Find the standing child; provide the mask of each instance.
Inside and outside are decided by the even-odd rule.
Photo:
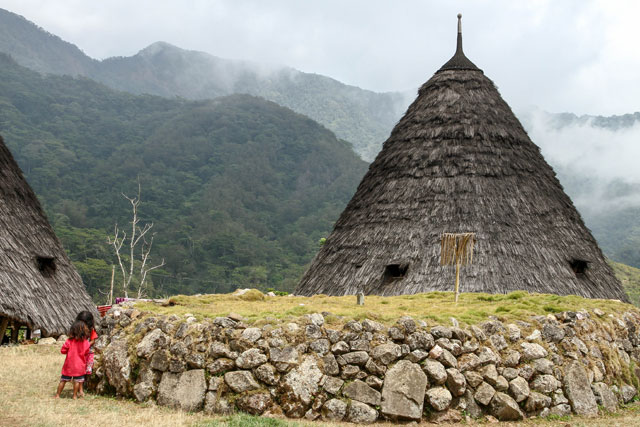
[[[61,379],[56,392],[55,398],[59,398],[67,382],[73,381],[73,399],[77,399],[80,386],[83,382],[90,350],[90,344],[88,340],[89,335],[89,331],[85,323],[81,321],[75,321],[71,327],[69,333],[69,337],[61,349],[61,354],[66,354],[66,358],[62,368],[62,372]]]
[[[94,328],[95,328],[94,318],[90,311],[82,311],[76,316],[76,321],[81,321],[85,323],[87,327],[90,332],[89,339],[90,347],[90,351],[86,367],[85,375],[88,376],[92,374],[92,369],[94,362],[94,358],[93,345],[98,336]],[[79,394],[81,397],[84,396],[83,383],[80,384]]]

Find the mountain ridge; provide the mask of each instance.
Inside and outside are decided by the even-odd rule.
[[[166,259],[167,265],[153,276],[154,293],[227,292],[239,286],[265,288],[269,286],[291,290],[316,249],[318,240],[330,232],[333,222],[354,191],[367,166],[352,150],[350,145],[313,120],[276,103],[248,95],[232,95],[211,100],[191,101],[119,92],[88,79],[51,75],[45,76],[20,66],[7,54],[0,54],[0,131],[38,197],[94,298],[109,282],[113,257],[105,236],[113,230],[114,223],[128,224],[130,210],[122,194],[133,195],[139,178],[142,188],[141,219],[155,223],[154,257]]]
[[[91,73],[98,61],[91,58],[75,45],[66,41],[38,26],[24,17],[0,8],[0,52],[9,53],[20,64],[27,68],[43,73],[78,75]]]
[[[330,129],[339,137],[352,143],[355,151],[366,160],[372,160],[384,140],[409,103],[406,94],[392,92],[379,93],[344,84],[332,78],[316,74],[302,72],[289,67],[259,64],[248,61],[223,59],[207,53],[182,49],[165,42],[155,42],[132,56],[108,58],[100,61],[88,57],[76,46],[62,40],[16,14],[0,8],[0,20],[3,29],[0,33],[0,50],[11,55],[19,64],[43,73],[81,75],[95,80],[116,89],[138,94],[146,93],[168,97],[182,97],[190,99],[204,99],[238,93],[260,96],[308,116]],[[46,46],[45,50],[28,48],[25,39],[37,46]]]

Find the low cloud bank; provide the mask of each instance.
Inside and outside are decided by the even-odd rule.
[[[585,116],[576,116],[572,114],[553,114],[538,110],[531,110],[518,114],[530,137],[540,148],[546,160],[553,166],[566,190],[580,210],[596,213],[604,209],[611,210],[640,206],[640,113],[607,117]]]

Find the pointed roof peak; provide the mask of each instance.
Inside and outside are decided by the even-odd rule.
[[[438,72],[446,70],[471,70],[482,71],[465,56],[463,51],[462,44],[462,26],[461,22],[462,14],[458,12],[457,39],[456,50],[454,56],[438,70]]]

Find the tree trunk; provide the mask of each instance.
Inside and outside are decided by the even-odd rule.
[[[110,288],[109,297],[107,304],[108,305],[112,305],[113,301],[113,290],[114,284],[115,270],[115,266],[112,266],[112,271]]]

